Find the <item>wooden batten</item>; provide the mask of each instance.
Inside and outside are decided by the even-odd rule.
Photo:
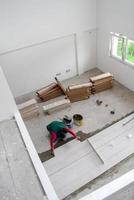
[[[103,91],[108,90],[106,89],[111,89],[113,86],[113,75],[109,73],[105,73],[94,77],[91,77],[90,80],[92,83],[92,90],[91,88],[92,94],[93,94]]]
[[[52,83],[47,86],[43,88],[42,88],[35,93],[40,96],[41,96],[45,93],[46,93],[56,87],[58,85],[56,83]]]
[[[30,100],[18,105],[18,110],[19,108],[20,113],[24,119],[31,118],[34,116],[39,114],[39,108],[37,104],[37,101],[34,99],[32,99]]]
[[[36,93],[41,100],[43,101],[47,101],[51,99],[53,99],[59,96],[64,95],[64,93],[62,89],[61,88],[60,86],[59,88],[59,84],[55,83],[53,83],[43,88],[36,92]]]
[[[44,112],[50,114],[54,112],[59,111],[59,110],[67,108],[71,106],[71,103],[69,99],[62,99],[64,100],[60,100],[44,106],[43,107]]]
[[[92,83],[88,82],[90,83],[87,83],[76,85],[69,86],[68,89],[71,90],[79,89],[88,88],[90,89],[92,87]]]
[[[109,73],[104,73],[100,75],[92,77],[90,77],[90,81],[93,83],[97,81],[104,80],[104,79],[113,78],[113,75],[112,74],[108,72]]]

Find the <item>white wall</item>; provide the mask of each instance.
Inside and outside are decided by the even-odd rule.
[[[0,62],[8,79],[9,84],[15,96],[18,96],[38,89],[46,84],[50,84],[49,83],[54,81],[54,77],[55,77],[57,73],[61,72],[61,76],[58,77],[61,78],[67,78],[70,76],[75,76],[76,74],[76,69],[74,49],[74,40],[73,36],[71,37],[65,38],[46,43],[40,46],[36,46],[31,48],[27,48],[19,51],[14,52],[1,56],[0,57]],[[67,68],[72,70],[68,73],[66,73]]]
[[[17,110],[17,108],[11,92],[10,90],[7,82],[3,72],[0,66],[0,89],[1,93],[0,98],[0,121],[7,119],[10,119],[8,118],[13,117],[13,115]]]
[[[2,27],[1,31],[0,44],[0,52],[4,52],[12,49],[21,47],[38,42],[51,39],[62,36],[89,29],[96,28],[96,0],[36,0],[25,0],[21,1],[15,0],[0,0],[0,26]],[[6,44],[4,43],[6,39]]]
[[[133,10],[134,6],[134,1],[132,0],[102,0],[98,0],[97,5],[97,23],[98,28],[97,45],[97,51],[98,49],[97,56],[97,66],[103,71],[109,71],[114,74],[116,80],[117,80],[123,84],[127,87],[134,91],[134,86],[133,82],[134,78],[134,68],[132,68],[115,60],[108,56],[109,44],[109,40],[110,32],[122,33],[122,34],[134,39],[134,28],[132,24],[133,24],[134,14]]]
[[[95,34],[96,22],[96,0],[39,0],[41,1],[33,0],[25,0],[21,1],[15,0],[12,1],[8,0],[4,1],[0,0],[0,27],[4,27],[1,29],[0,46],[0,63],[2,66],[7,78],[13,93],[15,97],[35,90],[43,86],[54,79],[53,78],[57,73],[61,73],[60,79],[63,79],[71,77],[77,74],[77,67],[79,67],[79,72],[81,73],[90,69],[96,67],[96,38]],[[75,32],[77,34],[78,60],[78,66],[77,66],[74,36]],[[86,30],[93,30],[93,34],[88,34]],[[70,68],[70,72],[65,72]]]
[[[96,66],[96,30],[91,30],[93,31],[88,31],[83,33],[77,34],[77,39],[78,55],[78,60],[79,74],[83,73],[89,70],[90,69],[95,68]]]

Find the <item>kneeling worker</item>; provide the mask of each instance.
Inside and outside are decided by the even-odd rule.
[[[58,121],[54,121],[52,122],[48,125],[47,126],[47,130],[49,131],[50,135],[50,143],[51,149],[51,153],[54,157],[54,142],[58,140],[64,140],[66,136],[67,133],[69,133],[75,138],[79,140],[80,140],[80,136],[79,138],[72,130],[73,129],[68,128],[64,123],[65,122]]]

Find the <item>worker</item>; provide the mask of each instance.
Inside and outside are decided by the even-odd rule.
[[[68,133],[69,133],[75,138],[79,140],[80,140],[80,136],[79,138],[72,130],[73,129],[68,128],[64,123],[65,122],[59,121],[55,121],[51,122],[51,123],[47,125],[47,130],[49,131],[50,135],[50,141],[51,151],[51,155],[55,156],[54,155],[54,142],[58,141],[56,140],[61,140],[65,141],[66,135]]]

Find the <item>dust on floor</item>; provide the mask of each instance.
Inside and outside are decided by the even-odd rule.
[[[84,119],[84,123],[82,127],[78,127],[74,125],[73,130],[77,132],[81,131],[85,134],[91,133],[95,133],[108,125],[113,123],[117,121],[123,117],[134,111],[134,93],[122,85],[115,81],[114,82],[114,87],[111,89],[91,96],[90,99],[84,101],[78,102],[72,104],[71,108],[62,110],[58,112],[54,113],[50,115],[45,115],[42,110],[42,106],[55,101],[65,97],[59,97],[53,100],[47,102],[39,103],[40,111],[40,115],[29,120],[26,120],[25,123],[27,127],[36,149],[38,153],[47,152],[50,148],[49,146],[48,133],[46,129],[46,125],[52,121],[62,118],[65,114],[71,116],[77,113],[83,114]],[[123,161],[113,168],[92,182],[84,186],[74,193],[68,196],[66,200],[74,199],[74,200],[78,199],[84,195],[86,189],[86,193],[90,192],[89,193],[103,185],[118,177],[132,169],[133,169],[134,155]],[[69,86],[67,85],[75,84],[84,83],[89,81],[89,77],[103,73],[97,69],[93,69],[86,73],[85,73],[79,77],[78,76],[67,80],[63,82],[64,86]],[[31,98],[35,95],[32,93],[21,97],[17,98],[17,102],[20,103]],[[98,99],[103,102],[99,107],[96,102]],[[115,112],[115,114],[110,114],[111,110]]]

